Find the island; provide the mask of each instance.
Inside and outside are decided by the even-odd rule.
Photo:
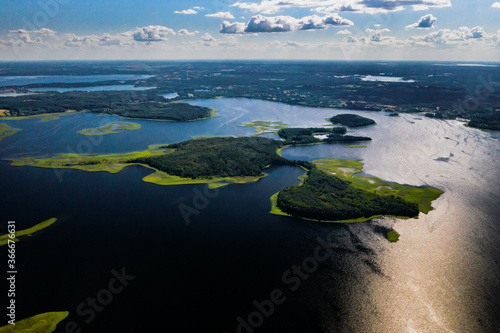
[[[361,127],[373,125],[376,125],[376,122],[374,120],[357,115],[351,114],[340,114],[330,118],[330,121],[334,124],[339,124],[345,126],[354,128],[357,127]]]
[[[406,218],[417,217],[420,212],[427,214],[432,209],[431,202],[439,197],[444,192],[431,187],[419,187],[387,182],[375,177],[354,176],[362,171],[364,164],[360,161],[333,159],[320,159],[312,162],[313,168],[309,169],[306,175],[300,178],[302,182],[300,186],[293,185],[277,193],[271,197],[271,214],[299,217],[303,219],[324,222],[360,222],[381,216],[394,216],[400,218]]]
[[[127,166],[132,165],[140,165],[153,169],[154,173],[145,177],[143,181],[160,185],[207,184],[212,188],[237,183],[254,182],[267,175],[262,171],[270,165],[295,165],[303,167],[312,167],[311,162],[285,159],[277,153],[284,146],[282,142],[266,138],[256,137],[210,137],[187,140],[188,141],[166,145],[152,145],[145,151],[118,154],[100,155],[96,156],[73,154],[62,154],[47,158],[23,158],[9,159],[14,166],[31,166],[60,169],[68,168],[89,171],[107,171],[111,173],[117,173]]]
[[[370,141],[373,139],[367,137],[344,135],[347,131],[345,127],[323,128],[292,128],[280,129],[277,134],[284,140],[285,144],[294,145],[304,145],[320,143],[329,143],[352,142],[357,142]]]
[[[49,312],[37,315],[15,322],[15,325],[11,325],[9,324],[0,328],[0,333],[18,333],[22,332],[29,333],[51,333],[55,331],[58,324],[66,318],[69,314],[69,312],[66,311],[62,312]]]
[[[20,131],[22,131],[21,129],[17,129],[13,128],[8,125],[4,123],[0,123],[0,140],[13,135]]]
[[[15,238],[13,239],[9,238],[9,234],[5,234],[1,236],[0,237],[0,246],[2,246],[8,244],[8,240],[10,239],[15,242],[19,241],[19,237],[27,236],[31,236],[35,233],[48,227],[57,221],[57,218],[51,218],[34,226],[30,228],[18,231],[15,232]]]
[[[96,128],[91,128],[85,129],[78,131],[79,134],[91,136],[103,135],[114,134],[120,133],[120,131],[127,130],[137,130],[141,128],[141,125],[135,123],[125,122],[112,122],[104,125],[104,126]]]

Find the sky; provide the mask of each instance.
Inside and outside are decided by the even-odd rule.
[[[193,0],[183,1],[159,0],[0,0],[0,60],[96,60],[149,59],[153,60],[206,59],[294,59],[329,60],[402,60],[459,61],[487,61],[500,62],[500,3],[492,0],[243,0],[239,1],[221,0]]]

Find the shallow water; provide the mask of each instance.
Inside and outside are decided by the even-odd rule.
[[[294,127],[317,127],[328,123],[325,118],[341,113],[355,113],[375,120],[378,125],[357,129],[352,134],[372,137],[366,148],[350,149],[343,144],[305,146],[285,149],[282,156],[299,159],[336,158],[363,159],[365,174],[400,183],[438,187],[446,193],[432,204],[436,209],[418,219],[403,220],[384,218],[356,224],[319,224],[268,214],[270,195],[291,184],[296,184],[303,170],[292,167],[272,167],[268,176],[256,183],[227,186],[221,189],[197,215],[192,215],[187,224],[179,209],[181,204],[193,206],[197,191],[205,191],[202,185],[164,187],[140,181],[152,171],[136,166],[127,168],[115,175],[103,172],[93,173],[71,170],[61,173],[54,170],[26,167],[12,167],[5,161],[0,161],[0,191],[4,207],[0,213],[2,226],[9,220],[16,220],[20,229],[53,217],[59,217],[57,223],[39,234],[18,243],[19,277],[19,317],[54,310],[68,310],[84,332],[137,332],[141,331],[224,332],[236,332],[239,316],[246,318],[256,308],[251,302],[266,300],[273,289],[282,289],[287,299],[259,328],[260,332],[491,332],[499,330],[500,296],[500,246],[499,169],[500,145],[489,133],[469,128],[456,121],[442,121],[404,114],[391,118],[384,114],[309,108],[245,99],[194,100],[194,104],[217,109],[220,117],[187,123],[129,120],[142,126],[140,130],[99,137],[87,137],[76,133],[80,129],[97,127],[120,118],[76,113],[47,123],[35,119],[2,122],[24,130],[0,141],[0,158],[25,153],[49,155],[62,152],[105,153],[143,150],[150,144],[182,141],[194,136],[252,135],[255,129],[237,125],[255,120],[282,121]],[[122,268],[137,278],[89,325],[74,311],[81,302],[105,288],[111,276],[109,270]],[[321,264],[293,292],[282,278],[283,273],[312,256],[319,237],[331,240],[335,246],[331,259]],[[383,236],[389,227],[402,234],[398,243],[389,243]]]

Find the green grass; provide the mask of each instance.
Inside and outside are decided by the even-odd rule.
[[[64,312],[49,312],[41,314],[28,318],[15,322],[15,325],[7,325],[0,328],[0,333],[51,333],[55,331],[57,324],[66,318],[70,313],[66,311]]]
[[[9,125],[2,123],[0,123],[0,140],[13,135],[22,130],[20,129],[11,128]],[[2,119],[4,119],[3,117]]]
[[[264,133],[272,133],[270,132],[277,134],[277,132],[281,129],[287,128],[287,124],[280,121],[269,121],[255,120],[249,123],[243,123],[237,126],[244,127],[254,127],[256,132],[254,135],[255,137]]]
[[[34,226],[30,228],[18,231],[15,232],[15,239],[12,240],[16,242],[19,241],[18,237],[29,236],[39,231],[48,227],[57,221],[57,219],[55,218],[51,218]],[[0,246],[2,246],[8,244],[9,237],[9,233],[4,235],[0,236]]]
[[[139,158],[155,156],[161,155],[169,152],[168,149],[159,149],[159,145],[152,145],[145,151],[134,152],[119,154],[97,155],[96,156],[75,154],[62,154],[49,158],[29,158],[9,159],[12,163],[13,166],[30,166],[59,169],[66,168],[75,169],[93,172],[102,171],[106,171],[112,173],[116,173],[121,171],[125,167],[132,164],[126,162]]]
[[[322,159],[313,161],[317,167],[321,170],[337,176],[343,179],[351,181],[355,187],[370,191],[380,195],[393,195],[398,196],[409,202],[418,203],[420,211],[426,214],[433,209],[431,205],[432,201],[436,199],[445,192],[429,187],[420,187],[404,185],[385,181],[375,177],[355,176],[356,174],[361,172],[363,168],[363,164],[361,160],[355,161],[351,160],[331,159]]]
[[[492,139],[497,139],[497,137],[495,136],[491,136]]]
[[[220,178],[222,177],[206,178],[198,178],[194,179],[190,178],[185,178],[173,175],[170,175],[164,172],[156,170],[156,172],[143,178],[143,182],[151,183],[159,185],[175,185],[198,184],[208,184],[208,187],[211,189],[217,188],[232,184],[241,183],[249,183],[258,181],[258,180],[267,176],[267,174],[262,174],[264,175],[254,177],[250,176],[244,177],[228,177]]]
[[[400,234],[393,230],[390,230],[386,235],[389,242],[397,242],[399,240]]]
[[[141,128],[141,125],[135,123],[125,122],[111,122],[101,127],[95,128],[91,128],[85,129],[78,131],[79,134],[91,136],[103,135],[114,134],[118,133],[123,130],[137,130]]]
[[[43,121],[41,122],[46,122],[54,120],[58,120],[61,116],[72,115],[72,114],[83,113],[81,112],[77,112],[73,110],[67,110],[66,112],[54,113],[50,113],[40,114],[28,116],[14,116],[16,117],[11,116],[1,117],[0,119],[5,120],[16,120],[35,119],[40,119]]]

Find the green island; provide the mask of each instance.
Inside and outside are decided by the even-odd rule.
[[[212,188],[223,186],[234,183],[243,183],[254,182],[267,175],[262,171],[270,165],[286,165],[311,166],[310,162],[289,160],[280,156],[278,150],[284,146],[282,142],[270,139],[257,137],[214,137],[210,138],[203,138],[167,145],[152,145],[145,151],[120,154],[98,155],[61,154],[50,158],[27,158],[9,159],[14,166],[31,166],[49,168],[68,168],[89,171],[106,171],[112,173],[120,172],[127,165],[141,165],[153,169],[154,173],[143,178],[143,181],[160,185],[207,184]]]
[[[387,235],[386,235],[389,242],[397,242],[399,240],[400,234],[393,230],[391,230],[387,232]]]
[[[321,127],[323,128],[292,128],[280,129],[277,134],[284,140],[285,144],[292,145],[305,145],[323,143],[357,142],[370,141],[373,139],[367,137],[344,135],[348,132],[345,127],[339,127],[327,128]],[[320,138],[316,136],[324,136],[324,138]]]
[[[372,125],[376,125],[376,122],[374,120],[357,115],[351,114],[340,114],[330,118],[330,121],[334,124],[338,124],[349,127],[362,127]]]
[[[51,333],[55,331],[58,324],[66,318],[69,314],[69,312],[66,311],[62,312],[49,312],[37,315],[15,322],[15,325],[7,325],[0,328],[0,333]]]
[[[254,127],[256,132],[253,136],[258,136],[265,133],[276,133],[277,135],[278,130],[282,129],[287,128],[287,124],[280,121],[269,121],[255,120],[249,123],[243,123],[237,126],[244,127]]]
[[[125,122],[111,122],[101,127],[95,128],[91,128],[85,129],[78,131],[79,134],[93,136],[100,135],[104,135],[120,133],[119,131],[126,130],[137,130],[141,128],[141,125],[135,123]]]
[[[359,161],[334,159],[321,159],[313,161],[315,168],[309,170],[307,174],[300,178],[302,182],[300,186],[291,186],[277,193],[271,197],[272,206],[271,213],[279,215],[294,216],[309,220],[325,222],[362,222],[380,216],[395,216],[399,218],[409,218],[418,216],[419,212],[427,213],[432,209],[431,202],[439,197],[443,192],[434,188],[403,185],[384,181],[375,177],[353,176],[362,171],[363,163]]]
[[[344,147],[346,148],[365,148],[368,146],[362,145],[351,145],[349,146]]]
[[[18,231],[15,232],[15,238],[10,240],[15,242],[19,241],[19,237],[27,236],[31,236],[35,233],[48,227],[57,221],[57,218],[51,218],[34,226],[30,228]],[[8,244],[9,237],[9,233],[4,235],[0,236],[0,246],[2,246]]]
[[[20,131],[22,131],[21,129],[17,129],[13,128],[6,124],[2,123],[0,123],[0,140],[13,135]]]

